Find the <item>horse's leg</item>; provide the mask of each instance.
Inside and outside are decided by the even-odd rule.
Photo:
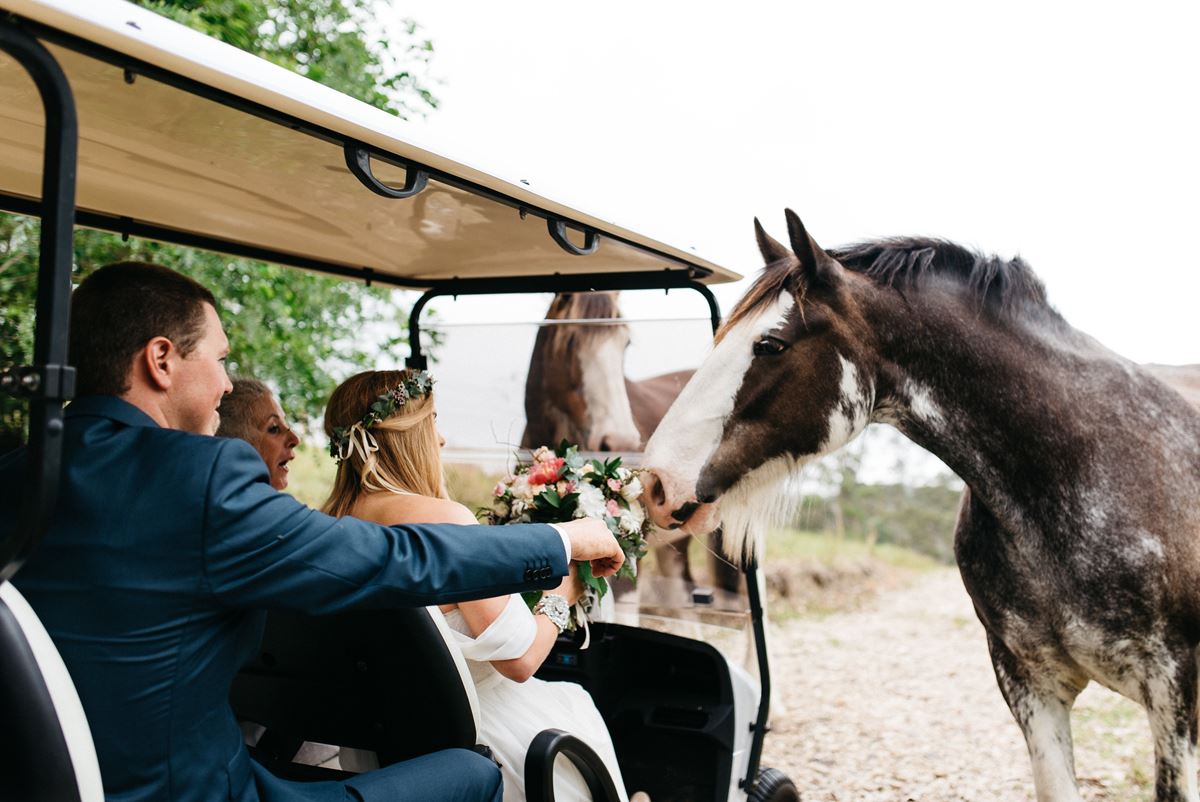
[[[1163,660],[1157,661],[1142,684],[1143,703],[1146,708],[1155,745],[1156,765],[1156,802],[1197,802],[1197,773],[1196,754],[1197,732],[1197,668],[1194,648],[1178,648]]]
[[[1081,802],[1075,775],[1070,718],[1070,710],[1083,685],[1074,678],[1047,672],[1046,667],[1025,665],[994,633],[988,632],[988,644],[999,687],[1025,738],[1031,759],[1038,802]]]
[[[736,595],[740,595],[744,589],[745,574],[732,562],[725,555],[722,530],[718,528],[708,535],[708,564],[713,587],[719,590]]]

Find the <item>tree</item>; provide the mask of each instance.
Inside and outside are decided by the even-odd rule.
[[[183,247],[86,230],[75,231],[73,280],[77,283],[98,267],[113,261],[132,259],[161,262],[191,275],[215,293],[226,316],[231,347],[230,370],[256,376],[276,386],[286,410],[304,422],[319,414],[340,373],[367,365],[406,340],[394,321],[401,317],[394,291]],[[370,26],[377,0],[139,0],[140,5],[404,118],[436,107],[437,101],[423,79],[433,47],[413,22],[406,20],[397,40],[385,39]],[[37,278],[38,221],[0,213],[0,368],[32,362],[33,308]],[[25,403],[0,396],[0,451],[25,435]],[[363,343],[354,335],[365,330],[384,333],[381,342]]]

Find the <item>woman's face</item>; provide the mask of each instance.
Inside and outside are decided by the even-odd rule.
[[[294,449],[300,440],[285,421],[284,414],[278,402],[271,393],[260,396],[251,409],[252,422],[258,438],[254,444],[268,468],[272,487],[278,490],[284,490],[288,485],[288,465],[295,457]]]

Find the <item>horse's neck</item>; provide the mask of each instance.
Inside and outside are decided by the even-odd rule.
[[[1047,310],[1031,310],[1031,315],[1007,320],[961,305],[956,310],[953,297],[932,298],[875,310],[872,326],[881,338],[880,349],[886,368],[877,389],[882,401],[875,418],[893,424],[912,440],[941,458],[994,509],[1008,509],[1018,517],[1036,507],[1073,505],[1072,495],[1095,484],[1097,471],[1111,468],[1098,462],[1123,458],[1136,462],[1137,428],[1153,428],[1138,405],[1158,403],[1145,388],[1145,377],[1136,367],[1069,326]],[[1118,431],[1132,423],[1132,431]]]

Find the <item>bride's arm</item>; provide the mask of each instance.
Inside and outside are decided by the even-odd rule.
[[[515,659],[491,661],[496,670],[511,680],[523,682],[532,677],[548,655],[560,631],[544,614],[532,615],[536,626],[536,634],[531,645],[523,655]],[[400,497],[407,519],[424,523],[476,524],[479,523],[464,505],[449,500],[411,497]],[[503,613],[511,597],[504,596],[443,606],[443,612],[458,607],[473,637],[478,637]],[[549,592],[566,597],[568,605],[575,605],[583,591],[577,576],[576,567],[572,562],[569,574],[557,588]]]
[[[550,652],[559,634],[558,627],[543,614],[532,615],[536,626],[536,634],[531,645],[523,655],[516,659],[490,661],[498,672],[515,682],[524,682],[534,675]],[[473,635],[477,636],[484,632],[506,608],[509,602],[509,596],[459,603],[458,608]],[[569,574],[557,588],[548,592],[564,596],[570,605],[578,601],[581,591],[575,564],[571,563]]]

